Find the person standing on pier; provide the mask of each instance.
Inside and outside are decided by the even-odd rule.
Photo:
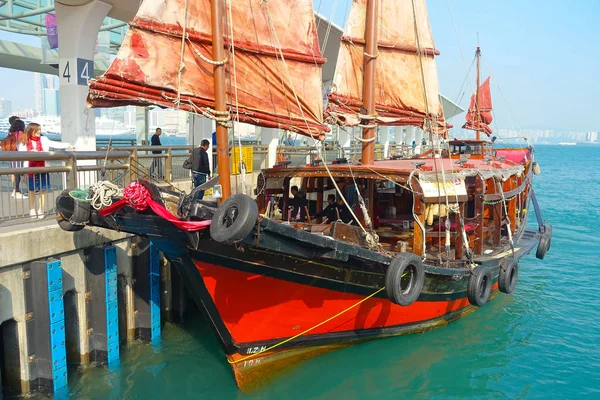
[[[46,137],[41,135],[41,126],[36,123],[30,123],[25,129],[18,142],[18,151],[29,152],[48,152],[50,148],[59,149],[74,149],[70,144],[56,141],[51,141]],[[30,217],[41,219],[45,217],[47,191],[50,186],[50,180],[49,173],[44,173],[28,174]],[[45,161],[24,161],[24,167],[27,168],[45,167]],[[39,207],[36,212],[36,192],[40,195]]]
[[[150,169],[150,174],[152,178],[159,179],[163,179],[162,162],[162,158],[157,157],[153,159]],[[155,134],[151,138],[151,146],[161,146],[160,137],[162,133],[162,128],[156,128]],[[162,150],[155,150],[151,152],[156,155],[162,154]]]
[[[17,117],[14,116],[9,119],[11,125],[9,129],[9,134],[5,137],[0,144],[2,151],[18,151],[18,141],[26,128],[24,122]],[[12,197],[19,198],[26,197],[28,193],[22,193],[20,188],[21,176],[20,174],[11,175],[11,181],[14,186],[12,193]],[[21,168],[24,164],[20,161],[14,161],[9,163],[11,168]]]
[[[210,170],[209,157],[207,151],[211,143],[206,139],[201,141],[200,146],[192,151],[192,168],[193,184],[194,188],[199,186],[206,182],[208,177],[210,176]],[[200,191],[195,199],[202,200],[204,195],[204,191]]]

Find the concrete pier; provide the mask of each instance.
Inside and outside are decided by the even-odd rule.
[[[160,278],[166,264],[149,239],[92,227],[73,233],[62,231],[53,220],[0,228],[0,397],[37,392],[56,394],[68,389],[68,365],[93,365],[104,367],[118,364],[121,350],[126,343],[137,338],[155,342],[161,338],[161,313],[171,312],[167,307],[161,310],[161,296],[165,296],[163,288],[173,288],[170,276]]]

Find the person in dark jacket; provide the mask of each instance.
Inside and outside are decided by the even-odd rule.
[[[307,217],[306,214],[306,207],[308,204],[305,193],[299,190],[297,186],[292,186],[291,192],[294,197],[293,199],[290,199],[290,205],[293,206],[292,218],[300,222],[305,222]]]
[[[328,222],[332,222],[337,221],[337,207],[336,203],[335,194],[330,194],[327,199],[328,203],[325,209],[324,209],[315,215],[315,218],[326,218]]]
[[[193,150],[192,155],[192,171],[194,188],[198,187],[207,181],[207,179],[210,175],[210,168],[209,159],[207,151],[211,143],[205,139],[201,143],[200,147]],[[196,197],[198,200],[202,200],[204,195],[204,191],[200,191]]]
[[[150,168],[150,175],[158,179],[163,179],[162,162],[162,158],[153,158],[152,164]],[[151,138],[151,146],[161,146],[160,136],[162,132],[161,128],[156,128],[155,134]],[[162,154],[162,150],[153,150],[152,153],[155,154]]]
[[[353,216],[341,197],[338,197],[337,202],[337,208],[339,217],[339,221],[340,220],[345,223],[349,223],[354,220]]]

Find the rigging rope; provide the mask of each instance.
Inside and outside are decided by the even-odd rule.
[[[231,40],[231,48],[233,68],[234,90],[235,97],[236,115],[236,121],[239,126],[239,103],[238,98],[237,75],[236,67],[235,50],[234,37],[233,24],[232,9],[231,0],[228,3],[229,20]],[[241,135],[238,135],[238,145],[239,155],[238,159],[239,165],[239,170],[241,174],[241,185],[243,194],[247,194],[246,182],[245,181],[246,171],[246,167],[244,163],[243,164],[242,152]],[[232,132],[235,139],[235,124],[232,128]]]
[[[295,99],[310,136],[315,144],[316,146],[316,140],[311,133],[311,130],[302,108],[290,75],[278,38],[277,33],[274,28],[273,20],[269,8],[269,3],[265,1],[261,4],[264,5],[266,10],[269,23],[269,27],[274,38],[284,67],[285,72],[289,81]],[[359,221],[336,182],[328,166],[325,158],[318,148],[318,153],[329,176],[338,193],[351,214],[357,222],[358,225],[367,237],[368,237],[373,235],[365,229]],[[375,241],[373,237],[371,241]]]

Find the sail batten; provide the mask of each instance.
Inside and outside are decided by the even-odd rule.
[[[464,129],[485,132],[489,137],[493,132],[489,125],[493,121],[492,110],[492,103],[490,85],[490,76],[480,85],[478,92],[476,91],[471,97],[469,108],[466,117],[466,122],[462,128]],[[479,95],[477,105],[475,100],[477,92]]]
[[[166,108],[177,108],[211,117],[214,104],[213,64],[223,62],[228,76],[234,75],[231,47],[235,43],[236,89],[232,78],[227,83],[227,108],[233,111],[239,109],[241,122],[260,126],[284,129],[321,139],[329,129],[323,124],[321,66],[326,61],[322,56],[319,48],[312,0],[300,0],[270,8],[271,19],[259,0],[231,3],[233,20],[228,22],[224,42],[227,58],[223,60],[212,60],[212,37],[210,21],[210,0],[188,1],[187,22],[185,18],[185,0],[145,0],[131,24],[130,28],[115,59],[104,75],[91,81],[88,104],[93,107],[110,107],[126,105],[155,105]],[[238,100],[236,105],[234,93],[237,88]],[[233,41],[229,34],[231,26],[233,30]],[[181,55],[182,40],[184,51]]]
[[[432,132],[443,136],[447,134],[447,126],[444,120],[438,96],[438,81],[435,57],[440,53],[435,47],[428,18],[425,0],[415,0],[416,16],[411,1],[380,2],[377,25],[378,33],[376,61],[375,85],[376,109],[375,122],[379,125],[400,126],[407,125],[418,126]],[[341,44],[332,86],[328,95],[329,102],[324,115],[329,122],[347,126],[359,126],[374,116],[365,116],[362,99],[365,49],[365,34],[366,0],[354,0],[352,6]],[[418,31],[418,42],[415,30],[415,23]]]

